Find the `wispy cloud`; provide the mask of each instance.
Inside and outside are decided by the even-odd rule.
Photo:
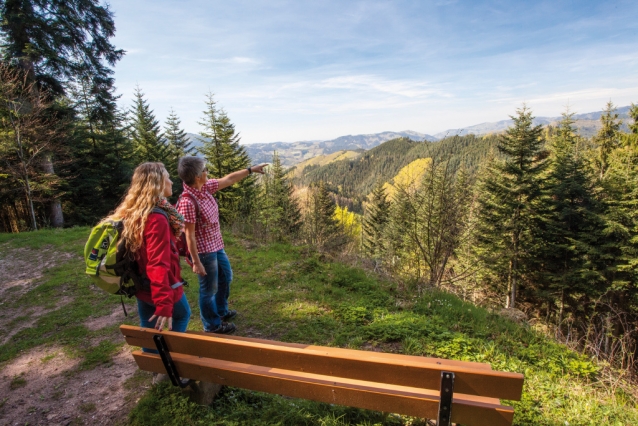
[[[246,57],[232,57],[230,58],[215,58],[211,59],[201,58],[194,59],[194,61],[201,62],[223,64],[248,64],[252,65],[261,63],[257,59]]]
[[[621,104],[638,100],[638,40],[635,36],[637,28],[638,3],[620,0],[612,7],[606,2],[582,1],[577,6],[549,0],[523,3],[492,0],[440,0],[436,2],[393,1],[343,2],[332,0],[313,2],[241,0],[237,2],[209,2],[202,0],[185,0],[178,6],[170,0],[110,1],[116,16],[116,46],[131,46],[116,69],[116,84],[123,94],[122,105],[129,105],[134,85],[139,82],[158,118],[163,119],[172,105],[188,131],[196,131],[205,92],[212,90],[248,143],[275,140],[326,139],[343,133],[369,133],[379,130],[411,129],[427,133],[503,119],[525,100],[538,116],[556,115],[568,101],[580,112],[598,109],[607,98]]]

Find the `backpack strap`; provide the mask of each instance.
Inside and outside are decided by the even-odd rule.
[[[151,212],[152,213],[159,213],[163,215],[167,220],[170,223],[169,217],[165,210],[161,208],[157,207],[154,207]]]
[[[198,223],[200,220],[200,213],[199,204],[196,198],[193,194],[186,192],[182,192],[182,193],[179,197],[178,203],[180,202],[183,197],[189,198],[194,205],[195,206],[196,214],[196,219]]]

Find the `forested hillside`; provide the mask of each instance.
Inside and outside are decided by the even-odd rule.
[[[295,181],[302,186],[318,181],[324,181],[334,193],[352,200],[357,211],[361,213],[361,204],[376,184],[390,181],[401,169],[415,160],[422,158],[431,158],[436,162],[447,161],[452,170],[464,169],[469,175],[475,175],[481,165],[489,157],[499,155],[495,148],[498,137],[494,135],[483,136],[468,135],[451,137],[435,142],[416,142],[406,138],[402,138],[391,140],[365,152],[357,158],[337,161],[324,166],[308,166],[304,168],[302,176]]]
[[[621,121],[611,101],[601,116],[598,134],[591,138],[578,136],[572,115],[567,113],[557,127],[534,125],[532,112],[524,107],[518,110],[513,125],[504,134],[482,137],[458,136],[434,143],[419,143],[404,139],[393,140],[366,152],[360,158],[335,162],[322,167],[306,168],[299,182],[332,191],[332,198],[343,207],[356,211],[351,222],[361,221],[360,250],[378,265],[418,288],[444,288],[480,304],[518,310],[547,327],[548,332],[560,340],[608,362],[635,372],[638,312],[638,106],[631,106],[627,132],[621,131]]]

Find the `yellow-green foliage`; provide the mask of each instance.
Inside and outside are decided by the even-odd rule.
[[[309,166],[324,166],[333,162],[343,160],[350,160],[358,157],[361,155],[359,152],[343,150],[331,154],[325,155],[320,155],[303,161],[296,165],[294,172],[294,177],[298,177],[302,176],[304,169]]]
[[[361,215],[349,211],[347,207],[340,208],[342,207],[337,206],[333,217],[337,220],[338,224],[343,228],[345,234],[350,237],[355,239],[360,238],[361,234]]]
[[[432,158],[422,158],[415,160],[403,167],[391,181],[384,184],[384,188],[390,199],[396,192],[398,187],[401,187],[405,189],[415,188],[420,182],[427,169],[429,168],[432,162]]]

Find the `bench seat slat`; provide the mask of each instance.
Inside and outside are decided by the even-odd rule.
[[[441,371],[451,371],[455,373],[455,392],[472,395],[513,400],[519,400],[522,392],[523,374],[500,372],[490,370],[420,362],[409,359],[361,356],[360,351],[351,351],[344,353],[329,351],[321,347],[312,350],[268,344],[226,339],[212,336],[188,335],[182,333],[162,332],[171,354],[176,353],[210,358],[247,364],[375,382],[430,389],[439,389]],[[130,345],[151,348],[155,347],[152,338],[156,330],[122,326],[122,332]]]
[[[403,360],[410,360],[423,363],[432,363],[444,365],[461,366],[465,366],[471,368],[482,368],[491,370],[491,365],[486,363],[452,360],[438,358],[379,352],[331,347],[327,347],[294,343],[282,342],[271,340],[243,337],[244,336],[222,335],[217,335],[217,337],[224,339],[244,341],[258,343],[269,344],[311,350],[323,350],[335,354],[355,354],[359,357],[372,358],[380,358],[393,359],[398,361]],[[191,334],[205,336],[210,336],[210,333],[191,331],[187,331],[186,334]]]
[[[436,418],[439,400],[439,391],[374,383],[266,367],[172,353],[172,357],[178,371],[181,376],[237,387],[318,401],[379,411],[391,412],[424,418]],[[489,424],[496,426],[510,426],[513,419],[513,408],[492,403],[485,398],[455,394],[452,409],[452,421],[468,426]],[[165,369],[159,355],[136,351],[132,354],[141,370],[164,373]]]

